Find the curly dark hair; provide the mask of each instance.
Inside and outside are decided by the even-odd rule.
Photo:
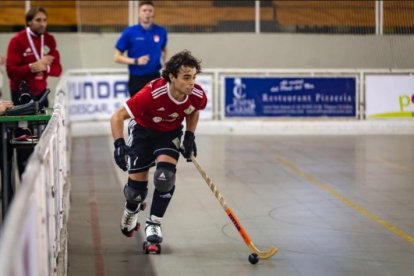
[[[201,61],[196,58],[192,55],[190,51],[186,50],[185,50],[178,53],[173,56],[166,62],[165,67],[162,72],[162,77],[169,82],[170,82],[169,74],[171,74],[175,77],[177,77],[181,66],[187,66],[185,67],[195,68],[197,74],[201,72]]]

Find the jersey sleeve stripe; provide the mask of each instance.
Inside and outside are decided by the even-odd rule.
[[[201,95],[205,94],[206,93],[202,90],[196,89],[198,88],[193,88],[193,92],[195,92]]]
[[[193,91],[197,91],[201,93],[204,93],[204,91],[199,89],[195,87],[193,87]]]
[[[158,88],[157,88],[151,92],[153,94],[159,92],[161,90],[165,90],[166,88],[166,86],[162,86]]]
[[[128,103],[124,103],[124,106],[126,110],[132,119],[135,119],[135,117],[127,104]]]
[[[153,99],[155,99],[165,94],[167,94],[167,91],[162,91],[164,92],[157,93],[157,95],[153,95]]]
[[[167,91],[166,87],[162,87],[162,89],[159,89],[155,90],[152,92],[151,93],[153,97],[154,98],[161,94],[163,94],[167,92]]]
[[[203,92],[201,92],[201,93],[194,90],[193,89],[192,94],[200,98],[203,98]]]

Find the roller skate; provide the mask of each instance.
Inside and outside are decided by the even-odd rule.
[[[163,239],[161,230],[161,226],[160,222],[155,222],[154,220],[148,219],[147,218],[145,229],[146,237],[146,241],[143,242],[143,251],[147,254],[160,254],[161,252],[161,247],[160,243],[161,243]]]
[[[121,231],[125,236],[130,237],[134,237],[135,233],[139,229],[140,225],[138,221],[138,215],[139,211],[145,210],[146,205],[145,201],[137,206],[136,210],[132,211],[127,208],[125,203],[125,205],[123,215],[121,221]]]

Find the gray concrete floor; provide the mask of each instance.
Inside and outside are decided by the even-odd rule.
[[[71,180],[72,186],[69,225],[69,264],[68,271],[70,276],[97,275],[286,275],[290,276],[331,275],[374,275],[413,276],[414,269],[414,137],[409,135],[377,136],[215,136],[199,135],[197,139],[199,150],[198,160],[221,192],[257,247],[265,250],[273,244],[280,248],[279,253],[269,260],[264,260],[253,266],[247,260],[249,252],[238,233],[193,165],[181,159],[178,167],[176,192],[165,217],[163,225],[164,240],[162,255],[145,255],[141,249],[143,229],[136,238],[124,238],[119,229],[119,225],[124,203],[122,188],[127,175],[115,167],[112,156],[112,142],[109,136],[81,137],[73,139]],[[144,222],[149,208],[141,214],[140,221]]]

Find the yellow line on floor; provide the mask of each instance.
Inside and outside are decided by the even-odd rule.
[[[375,159],[384,165],[385,165],[393,169],[395,169],[401,171],[406,171],[406,172],[410,171],[409,168],[398,164],[396,164],[385,159],[381,157],[376,157],[373,159]]]
[[[408,234],[402,230],[383,219],[377,215],[369,211],[363,207],[349,199],[322,182],[311,175],[301,170],[295,166],[285,159],[279,157],[277,160],[279,164],[295,173],[324,191],[333,196],[339,200],[343,203],[352,208],[372,221],[384,227],[389,231],[399,236],[414,245],[414,237]]]

